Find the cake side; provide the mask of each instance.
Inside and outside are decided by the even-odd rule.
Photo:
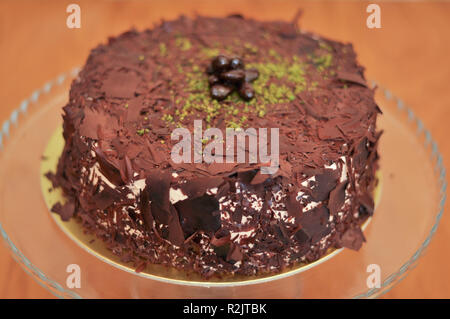
[[[131,261],[140,269],[147,263],[157,263],[199,273],[204,276],[238,274],[249,275],[278,272],[290,266],[317,260],[332,247],[359,249],[365,239],[359,226],[373,213],[373,193],[378,156],[376,150],[380,134],[376,131],[376,118],[380,112],[367,85],[351,45],[336,42],[299,31],[293,24],[282,22],[260,22],[234,16],[222,19],[201,17],[193,19],[183,17],[142,32],[130,31],[93,50],[79,76],[72,84],[69,103],[64,107],[64,136],[66,143],[56,175],[51,177],[55,186],[63,187],[69,202],[54,208],[64,220],[75,216],[88,229],[107,242],[108,246],[125,261]],[[271,177],[260,173],[261,163],[174,163],[169,156],[174,143],[170,135],[177,126],[193,129],[194,121],[201,119],[203,127],[228,128],[280,128],[279,170]],[[206,70],[212,58],[220,54],[242,57],[247,68],[258,69],[259,77],[253,82],[255,97],[247,102],[234,93],[222,101],[211,100]]]

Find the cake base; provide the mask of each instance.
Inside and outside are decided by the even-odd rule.
[[[219,278],[214,276],[210,278],[206,279],[194,272],[189,273],[160,265],[149,265],[138,273],[132,263],[127,263],[120,260],[119,256],[114,254],[109,250],[104,242],[93,234],[87,232],[76,218],[72,218],[68,221],[63,221],[58,214],[50,213],[54,221],[64,233],[72,239],[75,243],[88,252],[101,260],[113,266],[148,278],[165,281],[169,281],[180,284],[199,285],[224,285],[231,284],[235,285],[256,283],[283,278],[302,272],[317,266],[340,253],[344,248],[337,249],[333,248],[329,248],[326,254],[316,261],[309,263],[300,263],[279,273],[250,276],[246,276],[237,274]],[[51,137],[43,155],[43,160],[41,164],[41,186],[44,199],[49,210],[49,213],[54,204],[65,202],[64,196],[60,188],[53,189],[50,181],[45,175],[49,172],[55,172],[59,159],[64,147],[64,140],[62,134],[62,128],[58,128]],[[375,208],[381,198],[382,180],[382,174],[378,171],[377,176],[378,181],[374,193]],[[369,217],[361,226],[362,230],[366,228],[373,217]]]

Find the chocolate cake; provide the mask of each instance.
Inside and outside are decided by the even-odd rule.
[[[160,264],[190,273],[197,273],[206,278],[239,274],[248,276],[277,273],[291,267],[317,260],[333,248],[345,247],[358,250],[365,240],[360,226],[374,211],[373,194],[378,157],[376,149],[380,134],[376,129],[376,118],[381,112],[374,100],[374,91],[368,87],[352,46],[327,39],[301,30],[295,22],[262,22],[233,15],[225,18],[185,17],[163,22],[151,30],[126,32],[93,49],[84,67],[71,85],[69,103],[63,108],[65,146],[55,175],[49,175],[54,185],[64,190],[68,202],[52,207],[65,220],[76,217],[85,229],[105,241],[106,245],[125,262],[131,262],[139,272],[148,264]],[[172,134],[177,127],[194,131],[194,121],[200,120],[203,128],[233,129],[262,128],[279,128],[279,160],[275,171],[270,174],[262,173],[263,162],[175,162],[170,152],[179,141]],[[202,139],[202,150],[212,141]]]

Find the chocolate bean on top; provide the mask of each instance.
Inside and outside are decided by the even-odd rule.
[[[220,79],[223,81],[231,83],[240,84],[244,81],[245,75],[245,74],[244,70],[240,69],[235,69],[237,70],[232,70],[220,73]]]
[[[218,72],[220,72],[228,70],[230,67],[230,62],[229,58],[223,55],[219,55],[213,59],[212,63],[213,71]]]
[[[212,86],[220,81],[220,80],[216,75],[212,74],[208,77],[208,81],[211,86]]]
[[[230,61],[230,68],[233,69],[244,69],[244,64],[242,60],[241,59],[237,57],[233,57]]]
[[[254,90],[251,84],[247,83],[243,83],[240,88],[239,91],[240,96],[245,100],[247,101],[251,100],[254,96]]]
[[[211,95],[214,99],[219,100],[219,101],[224,99],[233,91],[232,87],[220,84],[214,84],[211,88]]]
[[[235,56],[230,58],[224,55],[217,55],[211,62],[207,69],[207,73],[209,74],[208,81],[210,85],[210,90],[212,98],[219,100],[223,100],[235,90],[238,92],[242,99],[249,101],[254,97],[254,89],[250,83],[254,81],[258,78],[259,74],[258,70],[252,69],[245,70],[243,60],[239,57]]]

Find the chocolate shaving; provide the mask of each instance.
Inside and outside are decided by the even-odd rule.
[[[303,214],[299,220],[303,231],[311,238],[311,242],[315,243],[325,236],[330,233],[331,229],[327,227],[329,215],[329,211],[326,207],[322,206],[314,209],[306,214]]]
[[[313,200],[317,202],[326,200],[329,196],[330,192],[336,187],[338,179],[337,175],[335,171],[330,169],[324,169],[322,173],[315,176],[315,187],[313,187],[311,194]]]
[[[237,262],[242,260],[243,256],[243,255],[239,246],[235,244],[231,244],[227,255],[226,260],[232,262]]]
[[[63,221],[67,221],[74,215],[75,211],[75,206],[74,202],[70,200],[63,205],[59,204],[61,203],[56,203],[51,209],[52,212],[56,213],[60,216]]]
[[[342,81],[358,84],[362,86],[367,87],[367,84],[365,80],[362,76],[357,73],[352,73],[339,70],[337,72],[337,78]]]
[[[109,129],[116,130],[118,129],[117,119],[108,115],[108,114],[88,108],[84,112],[84,117],[81,124],[79,128],[80,135],[89,138],[94,139],[98,139],[98,131],[99,127],[104,127],[104,128],[108,127]]]
[[[199,197],[205,194],[207,190],[216,188],[221,185],[224,181],[224,179],[220,177],[201,177],[203,178],[198,178],[191,181],[187,181],[186,183],[181,184],[180,188],[184,194],[190,198]]]
[[[99,162],[100,172],[112,183],[118,186],[123,185],[124,182],[121,175],[120,170],[117,164],[110,160],[108,158],[103,152],[100,148],[95,148],[95,152],[97,159],[98,164]]]
[[[116,190],[113,189],[107,185],[104,185],[102,191],[98,193],[93,196],[93,201],[95,202],[98,209],[103,210],[107,208],[116,202],[120,202],[121,200],[121,193]]]
[[[180,213],[181,225],[186,237],[197,231],[203,231],[207,233],[214,233],[219,229],[221,225],[219,209],[219,204],[215,197],[210,195],[204,195],[204,196],[188,199],[175,203],[175,209]]]
[[[162,237],[166,239],[175,245],[180,246],[184,243],[185,238],[182,231],[178,214],[176,210],[170,202],[169,197],[171,174],[166,171],[158,171],[154,170],[146,180],[146,187],[143,191],[147,193],[143,198],[141,195],[141,200],[150,200],[150,210],[155,221],[159,225],[164,225],[163,230],[161,233]],[[151,218],[147,217],[147,223],[151,222]],[[148,208],[144,207],[148,213]]]
[[[152,232],[154,228],[154,219],[151,211],[150,202],[150,194],[151,190],[147,185],[142,192],[140,194],[139,201],[139,205],[141,213],[143,216],[144,221],[147,231]]]
[[[329,197],[328,208],[332,216],[336,215],[338,213],[345,201],[345,190],[348,184],[347,182],[342,182],[337,185],[336,188],[331,191]]]
[[[360,228],[356,228],[350,228],[345,231],[341,236],[338,243],[343,247],[344,247],[355,250],[359,250],[361,247],[363,242],[365,242],[365,238]]]
[[[110,73],[102,85],[102,89],[107,97],[124,98],[130,98],[134,97],[137,87],[140,82],[140,80],[138,76],[132,72],[126,73],[114,71]]]

